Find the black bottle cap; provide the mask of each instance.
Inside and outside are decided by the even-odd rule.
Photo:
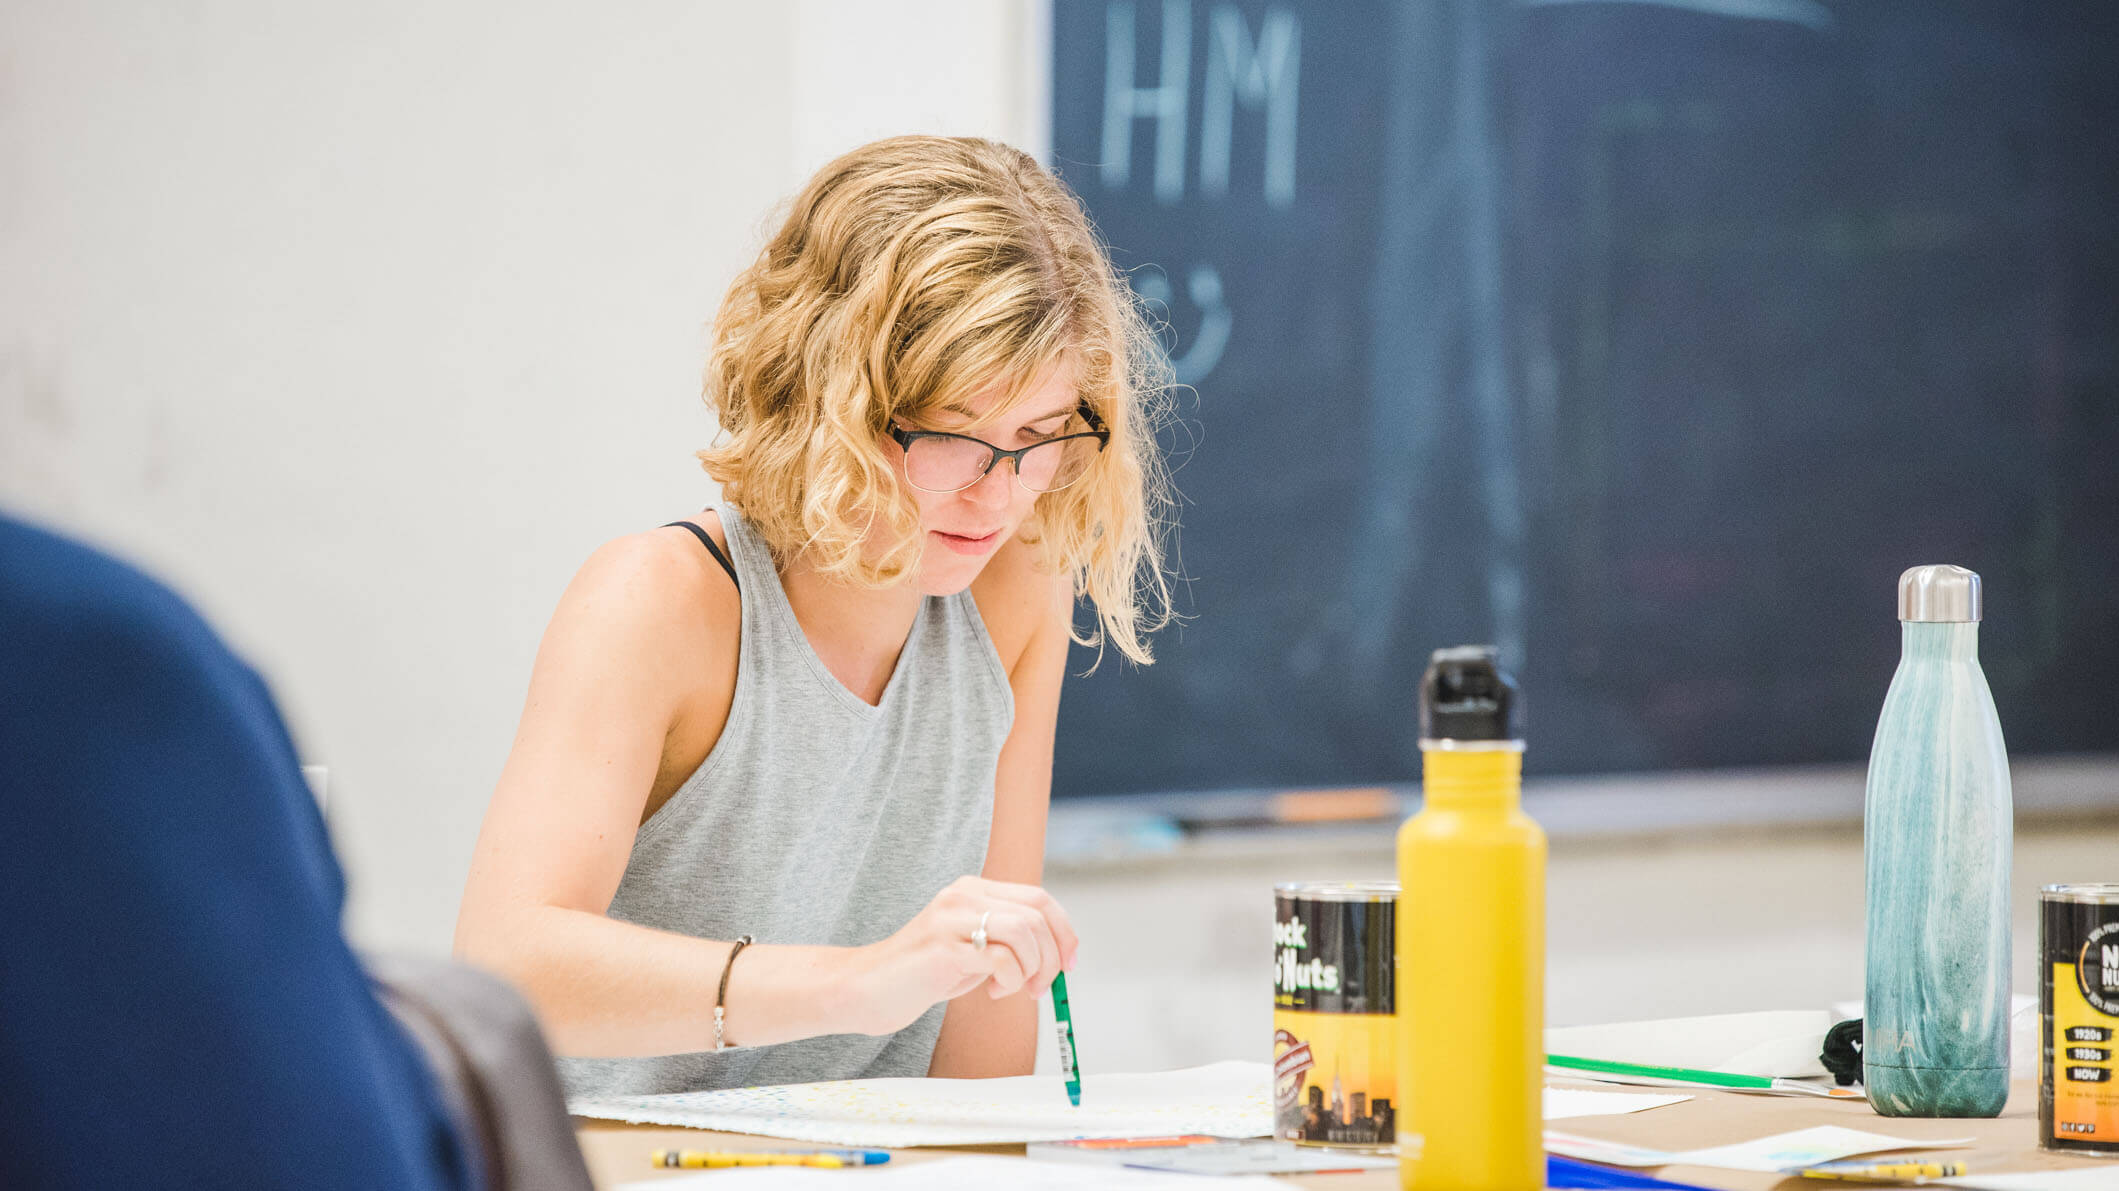
[[[1496,647],[1489,645],[1468,645],[1435,650],[1423,676],[1420,698],[1420,735],[1423,740],[1506,741],[1520,739],[1518,696],[1514,681],[1498,664]]]

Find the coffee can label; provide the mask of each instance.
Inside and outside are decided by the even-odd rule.
[[[1274,940],[1274,1029],[1273,1062],[1277,1137],[1303,1144],[1365,1148],[1387,1147],[1395,1141],[1397,1090],[1394,973],[1396,886],[1311,883],[1277,886]]]
[[[2048,887],[2041,899],[2042,972],[2041,993],[2041,1145],[2048,1149],[2119,1157],[2119,1084],[2114,1083],[2115,1051],[2119,1051],[2119,887],[2107,886]]]

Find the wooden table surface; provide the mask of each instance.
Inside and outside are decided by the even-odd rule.
[[[1688,1101],[1635,1114],[1576,1118],[1554,1123],[1558,1131],[1674,1151],[1727,1144],[1817,1125],[1834,1124],[1915,1139],[1974,1138],[1972,1147],[1933,1153],[1969,1164],[1974,1173],[2000,1173],[2103,1165],[2119,1180],[2119,1161],[2056,1154],[2037,1148],[2037,1082],[2017,1081],[2002,1117],[1989,1120],[1883,1118],[1873,1113],[1866,1103],[1702,1090]],[[577,1119],[578,1137],[599,1191],[627,1182],[689,1173],[650,1168],[647,1154],[654,1149],[802,1149],[822,1147],[755,1136]],[[1670,1180],[1735,1191],[1815,1191],[1830,1184],[1769,1174],[1671,1165],[1653,1173]],[[1394,1172],[1381,1170],[1347,1174],[1280,1176],[1292,1186],[1347,1191],[1379,1191],[1397,1186]],[[1022,1155],[1022,1145],[954,1148],[924,1148],[893,1151],[892,1165],[926,1161],[963,1153]],[[1557,1083],[1553,1085],[1614,1089],[1613,1085]],[[848,1171],[843,1177],[858,1180],[864,1172]]]

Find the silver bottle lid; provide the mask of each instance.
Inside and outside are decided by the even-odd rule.
[[[1898,588],[1898,618],[1903,622],[1979,622],[1982,618],[1981,580],[1977,573],[1955,565],[1937,564],[1910,568],[1901,575]]]

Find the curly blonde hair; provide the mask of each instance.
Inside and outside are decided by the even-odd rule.
[[[867,586],[907,580],[921,559],[922,533],[914,497],[901,485],[884,437],[894,418],[918,419],[998,386],[1004,395],[979,421],[996,421],[1053,367],[1072,367],[1082,401],[1110,429],[1110,442],[1080,481],[1039,497],[1025,528],[1048,570],[1072,574],[1075,593],[1092,601],[1098,625],[1073,634],[1082,645],[1112,644],[1136,663],[1151,661],[1145,635],[1172,619],[1162,546],[1174,501],[1154,433],[1167,407],[1167,362],[1128,285],[1114,269],[1076,198],[1028,154],[990,140],[918,136],[874,141],[831,162],[807,183],[755,262],[736,277],[714,321],[704,394],[724,433],[697,458],[781,558],[800,554],[819,571]]]

